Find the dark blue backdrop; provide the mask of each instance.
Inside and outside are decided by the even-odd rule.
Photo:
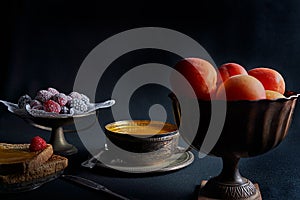
[[[198,4],[186,3],[164,5],[153,2],[146,2],[137,4],[117,3],[106,3],[98,1],[11,1],[3,5],[3,27],[0,40],[2,45],[1,66],[0,98],[16,101],[20,95],[27,93],[33,96],[38,89],[50,86],[56,87],[65,92],[71,91],[78,70],[83,60],[93,48],[106,39],[120,32],[133,28],[148,26],[164,27],[179,31],[191,37],[200,43],[209,53],[217,65],[230,61],[240,63],[247,69],[262,66],[274,68],[283,74],[288,90],[298,91],[300,83],[298,76],[300,72],[299,62],[300,26],[300,1],[273,1],[269,0],[259,1],[199,1]],[[109,72],[99,84],[98,100],[109,98],[115,83],[121,75],[131,68],[143,63],[158,62],[172,66],[180,58],[167,52],[141,50],[122,56],[111,65]],[[163,95],[166,91],[162,88],[148,87],[147,91],[154,89],[159,94],[154,97],[151,93],[138,96],[136,104],[140,105],[139,101],[145,103],[146,107],[154,103],[160,102],[169,110],[169,100]]]

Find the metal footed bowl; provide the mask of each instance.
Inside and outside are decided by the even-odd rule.
[[[240,175],[238,167],[238,163],[241,158],[257,156],[265,153],[278,146],[288,133],[299,94],[292,92],[285,92],[286,98],[273,100],[241,101],[226,101],[227,108],[224,126],[217,142],[209,154],[213,156],[221,157],[223,161],[223,168],[221,174],[209,180],[201,190],[200,194],[206,197],[217,199],[256,199],[259,195],[257,190],[252,182]],[[211,101],[198,101],[201,118],[196,136],[192,138],[182,132],[181,134],[193,149],[200,150],[207,133],[211,117]],[[170,96],[173,101],[173,107],[176,121],[180,123],[180,108],[175,95],[171,94]]]
[[[139,166],[158,164],[163,162],[177,152],[177,150],[179,139],[179,133],[177,129],[176,125],[158,121],[140,120],[126,120],[122,121],[118,121],[105,125],[105,132],[107,139],[108,148],[112,155],[118,155],[120,158],[134,166],[134,165]],[[157,133],[156,131],[160,130],[161,128],[162,133]],[[144,129],[147,133],[142,133]]]

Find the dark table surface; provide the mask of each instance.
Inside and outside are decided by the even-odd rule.
[[[65,171],[65,174],[73,174],[88,178],[104,185],[112,190],[124,195],[131,199],[196,199],[197,195],[197,189],[201,181],[212,177],[218,174],[221,170],[222,164],[219,158],[208,156],[202,159],[198,158],[196,151],[192,151],[195,156],[194,162],[190,165],[180,170],[161,173],[133,174],[102,168],[97,168],[92,170],[81,167],[81,163],[89,157],[89,154],[76,133],[66,133],[65,135],[68,142],[75,145],[78,149],[78,153],[67,157],[69,160],[69,165]],[[299,141],[299,124],[296,117],[292,123],[287,137],[278,147],[260,156],[251,158],[245,158],[240,161],[240,171],[242,175],[248,178],[254,183],[258,183],[264,200],[279,199],[299,199],[300,193],[300,174],[299,170],[300,162],[299,152],[300,148]],[[0,194],[0,199],[39,199],[41,195],[49,199],[62,199],[66,198],[71,199],[113,199],[112,197],[102,192],[94,191],[59,178],[51,181],[32,191],[13,194]],[[0,119],[0,134],[1,142],[22,143],[29,141],[35,135],[40,135],[46,139],[50,139],[50,133],[46,131],[35,128],[31,126],[21,119],[13,115],[8,112],[1,112]]]

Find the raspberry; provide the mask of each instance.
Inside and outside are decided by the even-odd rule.
[[[70,101],[73,99],[71,96],[67,95],[67,100]]]
[[[85,102],[85,104],[89,104],[90,103],[90,99],[86,96],[87,95],[81,94],[81,100]]]
[[[54,95],[58,94],[60,92],[54,88],[49,87],[47,90],[49,92],[53,94]]]
[[[32,109],[43,110],[43,106],[41,102],[37,100],[32,100],[30,103],[31,110]]]
[[[30,96],[26,94],[26,95],[21,96],[18,101],[18,107],[20,108],[24,108],[26,104],[30,104],[31,100],[32,100]]]
[[[47,145],[46,141],[42,138],[38,136],[35,136],[35,137],[31,139],[31,142],[29,148],[30,151],[37,151],[44,150],[47,146]]]
[[[81,99],[82,97],[80,93],[76,92],[72,91],[74,92],[72,92],[68,95],[73,98],[71,99],[78,98],[76,99]]]
[[[62,106],[61,109],[60,114],[69,114],[69,108],[65,106]]]
[[[49,100],[53,95],[52,93],[46,90],[41,90],[39,91],[38,91],[36,96],[35,99],[41,101],[41,102],[45,102]]]
[[[82,113],[86,111],[87,111],[88,108],[86,104],[82,100],[77,98],[73,98],[70,102],[70,108],[73,108],[76,113]]]
[[[60,113],[61,109],[61,106],[56,102],[52,100],[49,100],[45,102],[44,105],[44,109],[47,113],[48,112]]]
[[[60,106],[63,106],[67,104],[68,100],[67,96],[63,93],[57,93],[59,94],[55,94],[52,98],[54,101],[60,104]]]

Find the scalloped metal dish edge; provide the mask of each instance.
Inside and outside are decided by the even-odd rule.
[[[87,116],[95,113],[95,111],[101,108],[107,108],[112,106],[115,104],[115,100],[111,99],[103,102],[95,103],[91,104],[92,106],[89,111],[86,112],[81,114],[63,114],[51,113],[47,113],[50,115],[46,116],[41,116],[43,115],[37,116],[33,115],[30,108],[28,108],[28,104],[26,107],[25,105],[25,109],[19,109],[17,105],[17,104],[12,103],[7,101],[1,100],[0,99],[0,103],[3,103],[11,113],[12,113],[25,118],[40,118],[53,119],[57,119],[62,118],[60,119],[73,118],[77,118]],[[46,112],[43,114],[47,114]]]

